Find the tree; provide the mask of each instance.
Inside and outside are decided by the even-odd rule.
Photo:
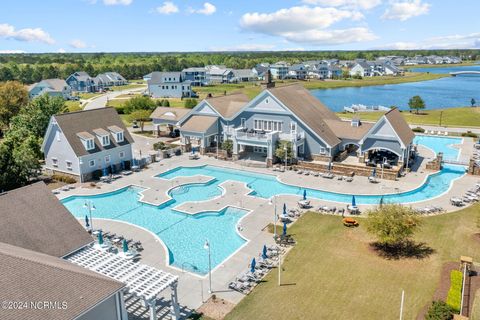
[[[164,98],[161,102],[161,106],[166,107],[170,107],[170,105],[169,100],[165,99]]]
[[[281,160],[279,161],[285,162],[285,160],[292,159],[293,157],[293,153],[292,144],[290,141],[282,140],[278,142],[275,151],[275,156]]]
[[[191,109],[195,107],[198,103],[196,99],[194,99],[188,98],[190,99],[186,99],[184,103],[184,107],[187,108]]]
[[[397,204],[385,204],[381,207],[377,207],[368,212],[368,217],[366,220],[367,231],[378,238],[378,242],[383,245],[392,246],[403,244],[412,237],[414,233],[421,223],[418,214],[413,209]]]
[[[420,109],[424,109],[425,107],[425,103],[423,99],[419,96],[418,95],[416,96],[412,96],[414,97],[410,98],[408,104],[410,109],[416,110],[416,114],[418,114]]]
[[[151,112],[148,110],[136,110],[128,115],[128,117],[129,121],[133,122],[136,121],[139,123],[141,131],[142,133],[144,130],[144,126],[145,122],[149,121]]]
[[[444,302],[439,300],[440,301],[433,301],[431,306],[429,308],[425,317],[426,320],[449,320],[453,319],[454,311],[451,307]]]
[[[227,139],[222,143],[221,148],[226,151],[228,155],[231,155],[233,148],[233,141],[229,139]]]
[[[476,103],[476,101],[473,97],[471,100],[471,106],[474,107],[475,107]]]
[[[22,108],[28,104],[29,98],[28,93],[24,86],[20,82],[14,81],[8,81],[0,84],[0,129],[8,127],[11,118],[19,113]]]
[[[127,114],[133,113],[134,111],[141,110],[147,110],[152,111],[155,109],[156,105],[155,103],[150,97],[146,96],[136,96],[132,98],[125,102],[124,107],[124,112]]]

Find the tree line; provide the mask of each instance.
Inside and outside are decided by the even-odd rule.
[[[50,78],[65,78],[76,71],[85,71],[92,76],[109,71],[114,71],[118,72],[128,79],[138,79],[153,71],[179,71],[185,68],[209,65],[224,65],[230,68],[238,69],[253,68],[256,64],[265,62],[272,63],[279,61],[285,61],[292,64],[308,60],[327,59],[352,60],[359,58],[371,60],[381,56],[394,55],[405,56],[426,55],[457,56],[470,60],[476,60],[480,55],[480,50],[417,50],[413,51],[395,50],[349,51],[322,51],[268,52],[212,52],[172,53],[62,53],[26,54],[8,54],[0,55],[0,81],[16,80],[25,84],[29,84]]]

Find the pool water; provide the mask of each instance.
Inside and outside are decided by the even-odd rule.
[[[228,180],[243,182],[251,189],[250,195],[267,199],[274,195],[285,194],[302,196],[305,189],[307,190],[307,197],[343,203],[351,203],[353,195],[324,191],[330,180],[318,179],[318,185],[314,188],[304,188],[280,182],[275,176],[212,166],[200,166],[196,167],[178,167],[157,176],[169,180],[177,177],[201,175],[212,177],[210,182],[202,184],[193,184],[176,187],[169,192],[172,199],[159,207],[141,202],[141,193],[144,189],[137,187],[129,187],[113,192],[91,196],[71,196],[61,201],[76,218],[83,218],[87,213],[83,205],[87,199],[95,204],[96,210],[92,212],[94,225],[96,217],[127,222],[145,228],[158,236],[168,249],[168,262],[175,267],[203,275],[208,272],[208,253],[204,248],[205,240],[209,241],[211,249],[212,268],[220,264],[243,245],[247,241],[239,235],[236,229],[238,222],[248,212],[238,208],[228,207],[219,212],[207,212],[191,215],[172,209],[183,202],[208,200],[221,195],[223,190],[218,185]],[[429,176],[421,186],[413,190],[399,190],[395,194],[371,195],[355,194],[357,204],[378,204],[382,198],[384,203],[408,203],[422,201],[436,197],[448,191],[453,180],[462,176],[465,172],[465,167],[445,164],[442,170]],[[457,157],[459,152],[450,145],[463,142],[458,138],[417,136],[414,142],[430,148],[436,152],[441,152],[450,157]]]

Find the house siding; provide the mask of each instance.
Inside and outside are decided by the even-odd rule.
[[[117,311],[121,309],[119,308],[117,296],[120,294],[118,293],[97,305],[95,307],[84,314],[77,318],[77,320],[96,320],[100,319],[105,320],[128,320],[126,319],[122,319],[122,314]]]
[[[50,170],[58,171],[73,175],[80,175],[80,171],[78,158],[75,154],[73,150],[70,146],[65,136],[57,124],[56,124],[51,121],[49,125],[51,127],[48,135],[45,140],[45,146],[44,150],[45,160],[45,167]],[[71,161],[72,165],[71,169],[67,169],[66,161]],[[58,166],[54,166],[53,158],[57,159]]]

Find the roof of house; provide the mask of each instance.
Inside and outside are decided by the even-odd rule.
[[[218,75],[216,76],[222,75],[226,75],[234,71],[231,69],[225,68],[211,68],[208,72],[209,75]]]
[[[0,194],[0,242],[2,242],[54,256],[61,257],[70,253],[92,242],[92,237],[86,232],[82,226],[73,216],[58,200],[46,186],[43,182],[40,182]]]
[[[336,135],[339,139],[359,140],[365,136],[365,135],[370,129],[374,124],[372,123],[365,123],[361,122],[359,126],[352,126],[351,121],[347,121],[327,119],[325,121],[327,124]]]
[[[55,115],[54,117],[59,126],[73,150],[78,157],[98,152],[104,150],[133,143],[134,142],[132,137],[114,108],[106,107],[108,108],[102,108]],[[124,142],[118,142],[114,139],[110,139],[110,145],[104,146],[96,139],[94,140],[95,144],[95,149],[87,151],[78,135],[86,132],[93,134],[96,129],[103,129],[107,131],[109,126],[116,126],[124,130]]]
[[[74,76],[79,81],[86,81],[91,79],[91,78],[88,73],[87,73],[83,71],[78,71],[80,72],[76,72],[70,76]]]
[[[243,107],[249,102],[248,96],[242,93],[236,93],[232,94],[223,96],[209,98],[205,99],[208,103],[210,105],[224,118],[230,118],[233,116]]]
[[[12,301],[41,302],[45,301],[61,303],[57,308],[34,308],[30,306],[21,310],[9,310],[4,308],[0,309],[0,318],[4,320],[29,319],[47,319],[54,320],[75,319],[92,308],[96,305],[114,294],[123,288],[124,284],[59,258],[8,244],[0,243],[0,282],[2,286],[2,295]],[[66,306],[61,307],[64,302]]]
[[[192,67],[184,69],[183,68],[182,72],[205,72],[207,71],[205,67]]]
[[[150,84],[159,84],[168,82],[172,82],[172,80],[169,80],[165,81],[166,77],[171,79],[176,78],[175,82],[183,82],[182,75],[181,77],[181,72],[152,72],[151,75],[151,79],[147,82]]]
[[[397,108],[393,108],[393,109],[387,112],[384,116],[389,122],[405,146],[409,145],[413,140],[415,136],[414,132],[411,129]]]
[[[172,121],[176,122],[182,118],[192,110],[190,109],[181,108],[163,107],[157,107],[153,112],[149,118],[156,119]]]
[[[66,87],[68,87],[68,85],[64,79],[46,79],[41,81],[48,83],[51,88],[56,91],[64,91],[62,90]]]
[[[256,76],[255,72],[252,71],[252,69],[234,69],[233,72],[234,76],[238,78],[255,78]]]
[[[310,94],[310,92],[302,86],[297,84],[289,85],[267,89],[298,117],[303,122],[315,133],[330,146],[334,146],[341,142],[340,140],[325,121],[327,119],[340,121],[334,112],[327,107],[316,98]]]
[[[181,129],[184,131],[193,132],[197,132],[201,133],[206,131],[213,125],[217,122],[218,118],[214,116],[194,115],[187,120],[187,121],[182,124]]]

